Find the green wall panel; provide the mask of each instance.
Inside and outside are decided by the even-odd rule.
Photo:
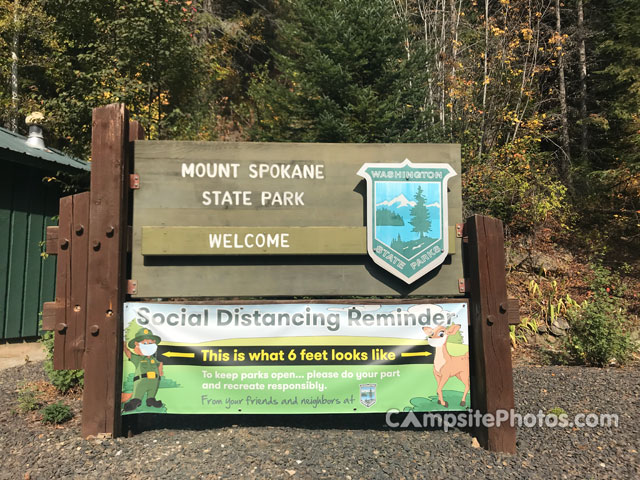
[[[8,274],[10,254],[11,236],[11,218],[13,193],[12,174],[12,169],[9,163],[0,163],[0,339],[4,338],[5,326],[6,321],[7,301]]]
[[[45,258],[41,255],[46,237],[46,226],[54,224],[52,217],[57,214],[59,197],[56,187],[41,181],[46,172],[27,166],[23,166],[0,159],[0,341],[38,336],[39,332],[38,326],[42,303],[53,299],[55,288],[55,258]]]

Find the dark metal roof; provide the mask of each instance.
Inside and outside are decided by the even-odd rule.
[[[6,159],[12,161],[42,168],[59,168],[65,170],[73,169],[78,170],[88,171],[92,168],[88,162],[69,156],[55,149],[46,148],[44,149],[33,148],[26,144],[27,138],[23,136],[0,127],[0,160]]]

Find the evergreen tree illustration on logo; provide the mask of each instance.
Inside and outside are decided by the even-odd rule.
[[[412,232],[418,232],[421,240],[424,237],[424,233],[428,232],[431,228],[430,216],[426,205],[426,201],[421,186],[418,186],[415,196],[416,204],[410,211],[411,219],[409,223],[413,226]]]

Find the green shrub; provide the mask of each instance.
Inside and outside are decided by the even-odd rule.
[[[569,333],[564,342],[565,352],[569,359],[575,363],[597,366],[605,366],[614,360],[620,365],[627,363],[636,347],[626,331],[628,315],[625,303],[622,296],[624,292],[622,284],[617,276],[612,275],[610,271],[601,265],[593,265],[593,272],[591,298],[579,309],[575,309],[568,312],[570,326]]]
[[[63,423],[71,419],[73,415],[69,407],[61,402],[59,402],[48,405],[42,409],[42,422],[47,423],[58,424]]]
[[[18,397],[18,410],[22,413],[26,413],[30,411],[38,410],[42,405],[38,392],[34,390],[30,387],[24,387],[19,390]]]
[[[502,220],[513,233],[530,233],[539,227],[549,222],[554,225],[563,225],[570,216],[566,198],[567,190],[557,178],[548,153],[541,152],[536,142],[530,140],[520,139],[494,150],[484,161],[467,160],[462,180],[466,211],[497,217]]]
[[[47,352],[47,356],[44,365],[44,369],[50,381],[56,388],[59,392],[64,393],[77,386],[83,386],[83,370],[54,370],[53,365],[54,333],[49,331],[50,332],[45,332],[41,340],[45,347]]]

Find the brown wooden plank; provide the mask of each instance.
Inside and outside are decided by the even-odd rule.
[[[64,318],[65,310],[65,305],[57,303],[55,302],[47,302],[43,303],[42,320],[42,331],[54,331],[59,318]]]
[[[129,136],[128,138],[129,142],[133,142],[137,140],[143,140],[145,137],[145,132],[143,126],[136,120],[130,120],[129,125]]]
[[[467,252],[465,263],[470,284],[471,348],[471,362],[474,375],[472,388],[474,409],[484,413],[496,414],[497,410],[514,410],[514,400],[512,370],[508,323],[508,304],[506,288],[503,228],[501,220],[477,215],[467,220],[466,229],[468,236]],[[477,427],[476,434],[480,445],[492,451],[515,453],[516,430],[506,422],[497,427]]]
[[[141,254],[146,255],[315,255],[329,254],[346,255],[366,255],[366,227],[189,227],[150,227],[142,227],[142,243]]]
[[[67,352],[65,358],[65,368],[70,369],[82,369],[85,347],[86,325],[87,277],[87,263],[89,243],[89,204],[90,196],[89,192],[73,195],[73,212],[71,253],[70,274],[70,291],[67,296],[66,317],[68,321],[67,334]]]
[[[133,277],[138,283],[136,299],[148,298],[247,297],[277,297],[300,296],[330,297],[359,296],[433,296],[463,297],[458,290],[458,279],[462,277],[462,270],[453,269],[447,262],[410,285],[384,271],[366,256],[362,256],[363,261],[359,264],[350,256],[313,256],[278,258],[279,263],[275,265],[270,258],[257,268],[252,257],[178,257],[184,260],[167,266],[151,257],[145,257],[146,267],[156,266],[158,271],[154,277],[152,268],[134,270]],[[336,281],[332,284],[326,284],[322,278],[332,278]],[[138,275],[142,275],[144,281],[141,285]]]
[[[45,250],[47,254],[52,255],[57,255],[58,251],[58,232],[59,226],[47,226],[46,229],[46,241]]]
[[[155,304],[183,304],[187,303],[191,305],[258,305],[303,304],[369,305],[421,304],[439,304],[454,303],[469,304],[466,298],[379,298],[374,299],[370,298],[345,299],[327,298],[310,298],[308,299],[288,299],[284,300],[264,299],[235,299],[189,300],[188,302],[172,300],[148,302]],[[129,303],[134,304],[138,302],[137,300]]]
[[[509,325],[518,325],[520,322],[520,317],[519,312],[520,304],[518,298],[508,298],[507,303],[507,313],[508,321]]]
[[[120,403],[122,360],[122,311],[125,294],[126,270],[126,241],[128,202],[129,148],[129,125],[128,114],[123,104],[114,104],[93,110],[91,193],[90,201],[89,260],[87,307],[88,331],[84,363],[85,373],[85,384],[83,394],[82,432],[84,437],[103,433],[118,436],[121,428],[120,413]]]
[[[67,196],[60,199],[58,237],[59,237],[58,250],[56,284],[56,299],[55,303],[61,306],[54,328],[54,357],[53,361],[54,369],[58,370],[67,368],[67,356],[69,349],[67,333],[68,323],[66,315],[66,307],[71,289],[71,251],[73,239],[72,231],[73,213],[73,196]]]
[[[161,256],[174,255],[312,255],[367,255],[366,234],[366,227],[253,227],[237,226],[233,227],[161,226],[142,226],[141,255]],[[449,227],[449,254],[455,254],[455,227]]]
[[[128,151],[129,157],[129,173],[135,173],[134,154],[135,140],[143,140],[145,137],[145,132],[143,127],[138,121],[130,120],[129,123]],[[129,198],[128,223],[126,235],[126,249],[129,259],[132,250],[133,238],[133,232],[131,222],[133,215],[133,206],[131,200],[132,195],[130,193]],[[126,421],[122,426],[124,433],[129,437],[133,436],[133,432],[137,430],[136,426],[138,419],[138,415],[131,415],[126,417]],[[127,278],[131,278],[131,265],[129,260],[127,267]]]
[[[366,189],[364,180],[356,174],[364,162],[402,162],[406,157],[416,163],[450,163],[459,174],[449,180],[449,225],[462,222],[459,145],[407,144],[403,145],[287,144],[145,141],[136,143],[136,171],[140,176],[140,188],[134,192],[132,275],[139,287],[135,298],[243,296],[306,296],[399,295],[459,296],[457,280],[463,276],[461,255],[452,255],[438,270],[438,275],[407,286],[364,256],[314,258],[306,256],[276,261],[265,255],[248,263],[232,258],[207,259],[190,263],[183,258],[147,259],[141,253],[142,226],[298,226],[364,227],[366,222]],[[245,190],[254,192],[304,190],[305,206],[262,207],[258,205],[223,208],[202,205],[203,190]],[[248,167],[255,162],[284,165],[317,163],[324,167],[324,179],[247,179]],[[183,178],[180,171],[182,162],[238,163],[238,178]],[[462,251],[461,238],[454,238],[455,251]]]

